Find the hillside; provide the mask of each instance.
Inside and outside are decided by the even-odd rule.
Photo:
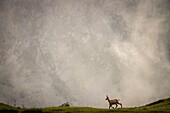
[[[4,104],[5,103],[0,103],[0,113],[18,113],[19,112],[19,108],[18,110],[17,108],[10,105]]]
[[[170,98],[166,98],[168,99],[162,99],[154,102],[141,107],[138,107],[145,110],[158,111],[169,111],[170,113]]]
[[[6,104],[0,103],[0,113],[82,113],[80,112],[89,113],[108,113],[112,112],[123,113],[125,112],[130,113],[144,113],[142,112],[149,113],[153,113],[157,112],[170,113],[170,98],[166,98],[168,99],[162,99],[146,105],[144,106],[132,108],[125,108],[109,109],[94,108],[88,107],[54,107],[38,108],[23,109],[19,109],[12,106]]]
[[[0,108],[5,107],[11,108],[14,107],[3,103],[0,103]]]

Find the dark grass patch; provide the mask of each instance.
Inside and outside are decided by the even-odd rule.
[[[18,113],[19,111],[20,110],[14,109],[0,109],[0,113]]]
[[[40,108],[30,108],[32,109],[27,109],[20,112],[21,113],[43,113],[43,110]]]
[[[158,101],[148,104],[145,106],[150,106],[158,104],[164,102],[164,100],[158,100]]]

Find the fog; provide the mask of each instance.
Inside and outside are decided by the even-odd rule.
[[[57,106],[68,101],[71,106],[82,106],[99,107],[104,108],[108,107],[108,103],[105,99],[107,94],[111,98],[116,98],[120,99],[123,106],[140,106],[162,98],[170,97],[170,21],[170,1],[166,0],[78,0],[0,0],[0,101],[12,105],[16,102],[17,106],[36,107]]]

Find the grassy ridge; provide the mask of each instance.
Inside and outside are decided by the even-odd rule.
[[[139,107],[139,109],[142,109],[150,111],[166,112],[169,112],[170,113],[170,98],[168,98],[166,99],[158,100],[158,101],[148,104],[145,106]]]
[[[148,104],[145,106],[138,107],[132,108],[125,108],[109,109],[94,108],[88,107],[54,107],[38,108],[22,109],[21,109],[11,106],[1,103],[0,104],[0,113],[83,113],[109,113],[113,112],[120,113],[144,113],[161,113],[159,112],[166,113],[170,113],[170,98],[166,99],[164,99]]]
[[[0,103],[0,113],[18,113],[19,111],[17,108],[3,103]]]

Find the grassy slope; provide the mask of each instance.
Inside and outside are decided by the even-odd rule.
[[[23,109],[18,109],[14,107],[10,106],[0,103],[0,113],[8,113],[6,112],[13,113],[18,113],[16,112],[23,113],[83,113],[110,113],[112,112],[123,113],[127,112],[126,113],[156,113],[154,112],[158,113],[161,112],[166,113],[170,113],[170,98],[166,99],[163,99],[149,104],[145,106],[132,108],[126,108],[110,109],[93,108],[87,107],[55,107],[39,108]]]
[[[151,111],[167,112],[169,112],[170,113],[170,98],[168,98],[166,99],[158,100],[158,101],[148,104],[145,106],[139,107],[139,109],[141,109]]]
[[[15,107],[2,103],[0,103],[0,113],[18,113],[19,111],[20,110]]]

